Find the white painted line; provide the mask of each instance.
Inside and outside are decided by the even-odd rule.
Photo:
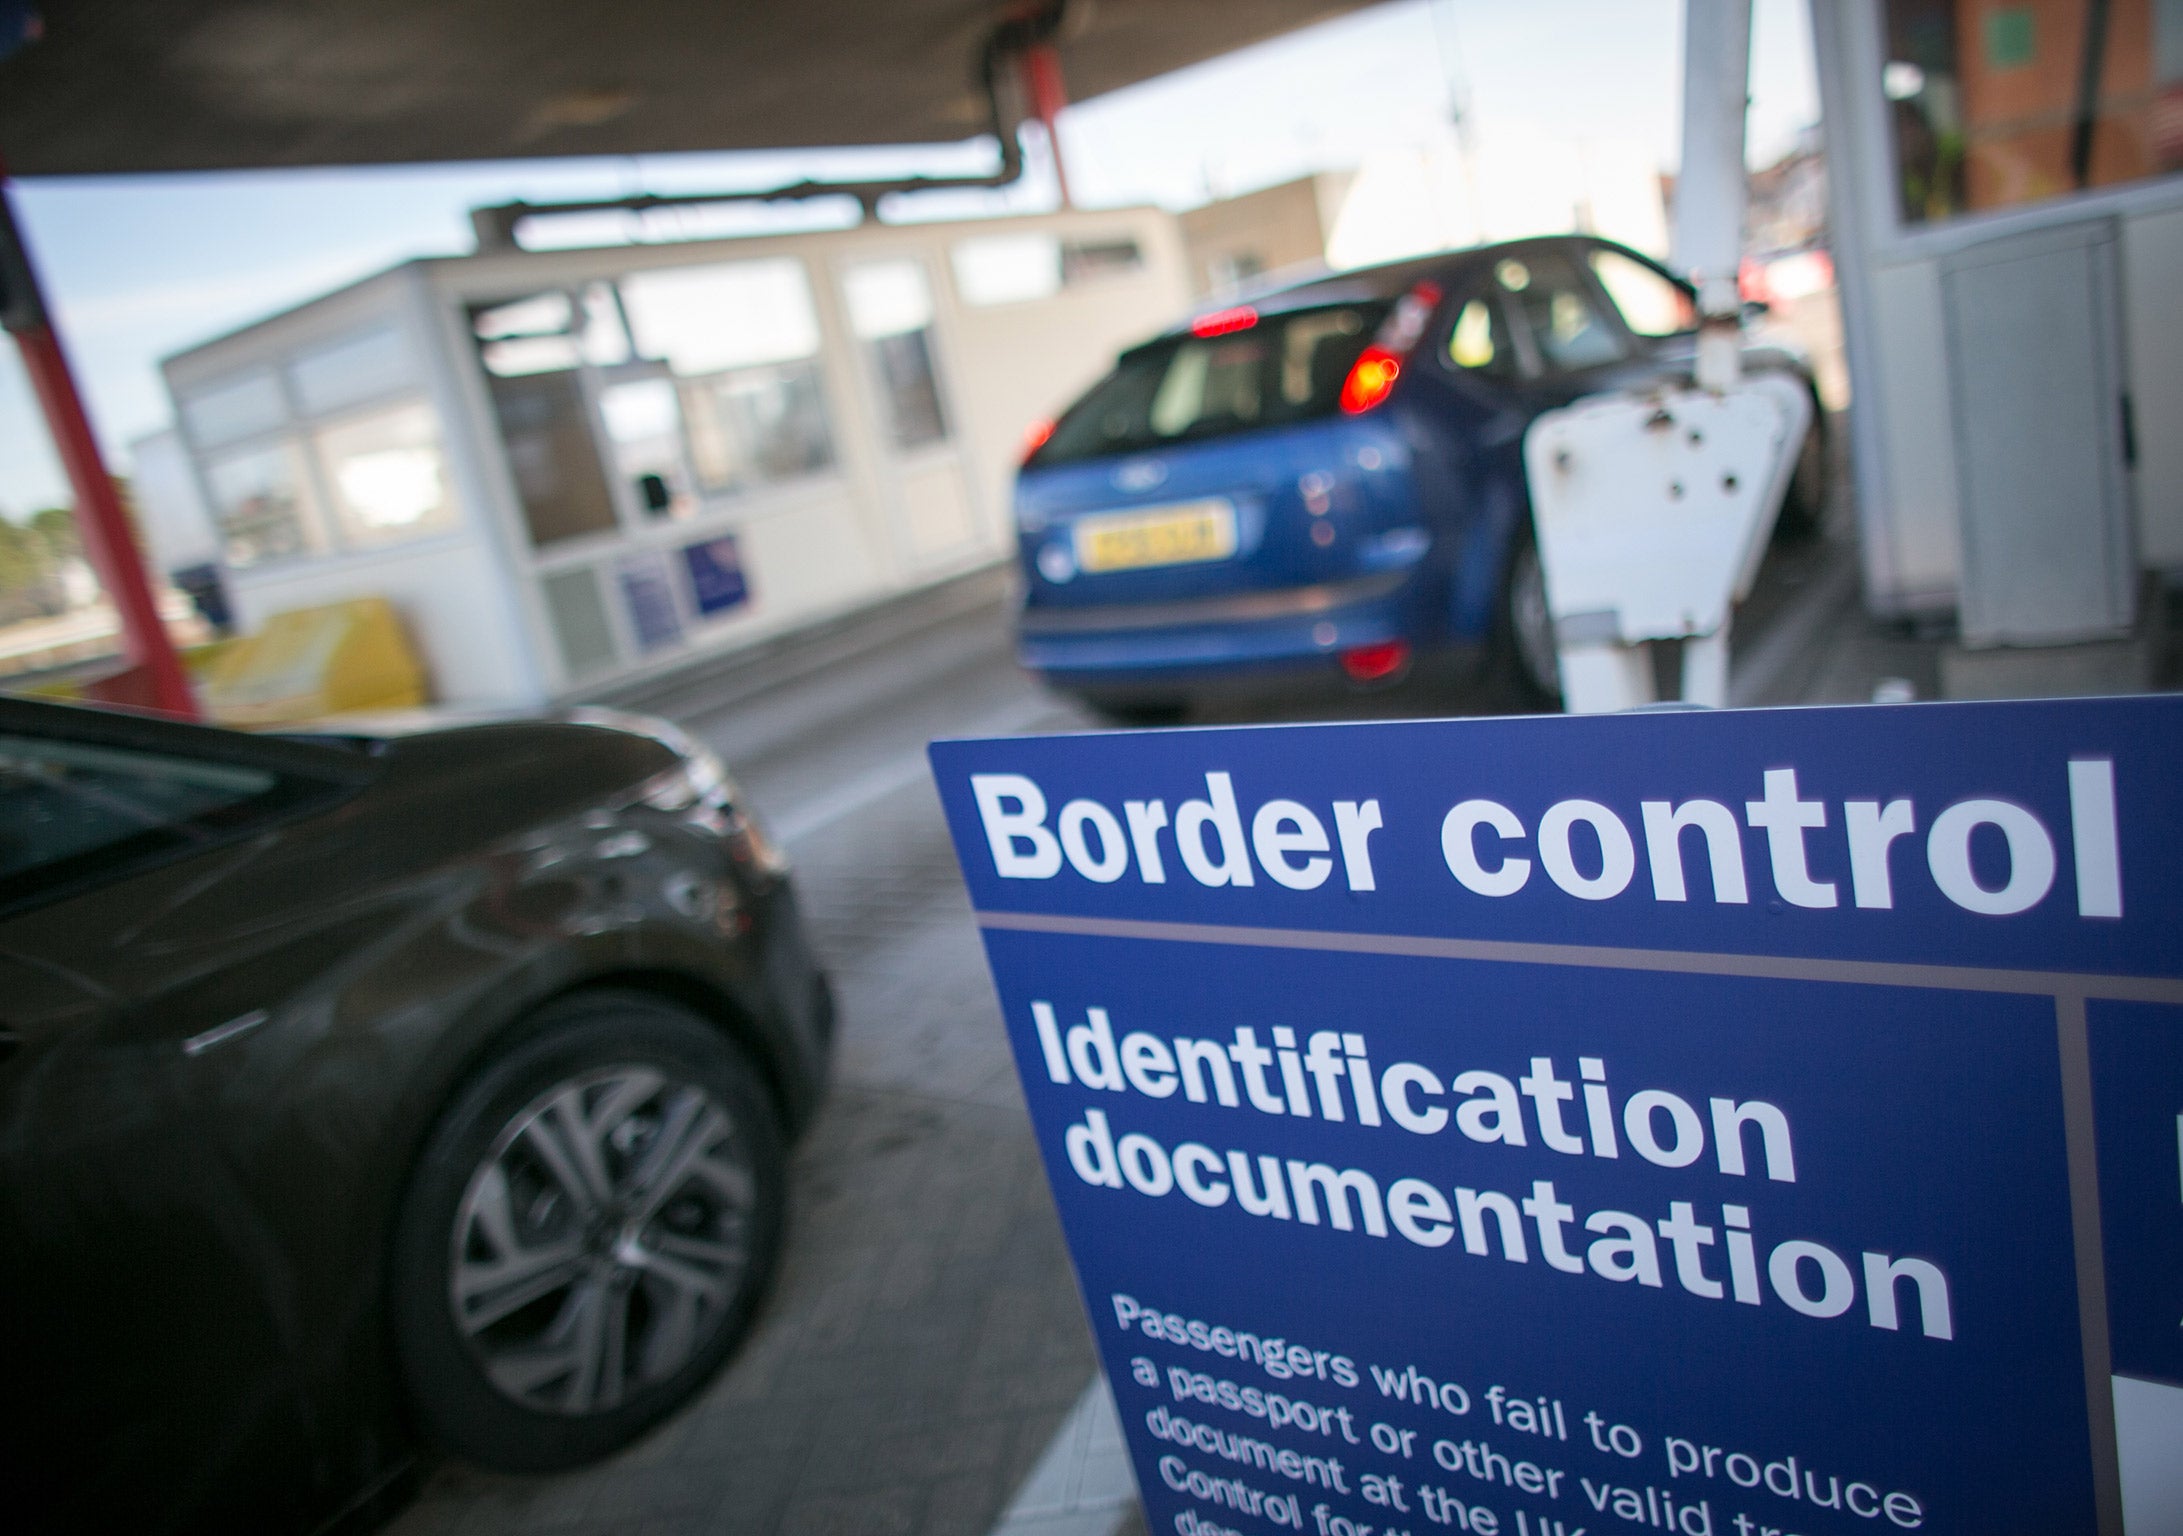
[[[1114,1403],[1103,1374],[1089,1384],[1014,1497],[990,1536],[1111,1536],[1139,1498]]]
[[[893,758],[781,816],[768,819],[773,837],[785,846],[812,835],[902,789],[928,774],[926,756],[920,750]],[[1050,698],[1032,697],[966,724],[959,734],[975,737],[1015,734],[1044,719],[1061,715],[1064,707]]]

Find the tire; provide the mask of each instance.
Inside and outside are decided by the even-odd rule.
[[[1831,456],[1826,416],[1814,398],[1812,419],[1775,524],[1775,534],[1799,540],[1817,535],[1824,527],[1830,488]]]
[[[682,1008],[639,992],[577,993],[541,1009],[522,1040],[482,1068],[455,1094],[426,1140],[397,1213],[388,1304],[398,1361],[420,1429],[436,1447],[496,1470],[542,1472],[582,1464],[619,1448],[689,1399],[716,1371],[746,1331],[778,1257],[785,1204],[785,1160],[777,1116],[752,1064],[718,1029]]]
[[[1497,707],[1517,712],[1552,711],[1561,707],[1557,652],[1536,544],[1527,517],[1512,547],[1496,599],[1493,632],[1488,647],[1485,681],[1489,697]]]

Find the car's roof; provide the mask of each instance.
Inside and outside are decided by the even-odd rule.
[[[1470,268],[1517,250],[1598,238],[1592,236],[1561,234],[1505,241],[1340,272],[1323,272],[1299,279],[1293,273],[1273,275],[1225,295],[1219,302],[1201,305],[1154,340],[1189,332],[1192,321],[1204,314],[1224,308],[1247,306],[1266,316],[1334,304],[1393,300],[1426,279],[1445,283]]]

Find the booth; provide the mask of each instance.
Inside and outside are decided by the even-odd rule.
[[[442,701],[530,706],[593,693],[992,563],[1010,551],[1009,482],[1027,429],[1093,381],[1122,349],[1169,323],[1189,302],[1182,242],[1168,214],[1139,209],[913,225],[872,222],[837,232],[415,260],[166,359],[186,487],[210,522],[237,628],[251,633],[279,612],[384,597],[409,627]]]
[[[1868,605],[1884,617],[1957,612],[1964,646],[1972,651],[2117,641],[2139,629],[2146,574],[2183,578],[2183,303],[2183,7],[2174,0],[1846,0],[1811,7],[1832,185],[1832,241],[1843,300],[1854,408],[1850,412]]]

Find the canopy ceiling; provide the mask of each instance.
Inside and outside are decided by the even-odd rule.
[[[1003,7],[991,0],[630,0],[612,6],[533,0],[36,0],[45,36],[0,63],[0,154],[17,175],[67,175],[955,141],[982,131],[987,116],[974,65]],[[1064,24],[1059,49],[1072,98],[1092,97],[1361,6],[1355,0],[1077,0]]]

